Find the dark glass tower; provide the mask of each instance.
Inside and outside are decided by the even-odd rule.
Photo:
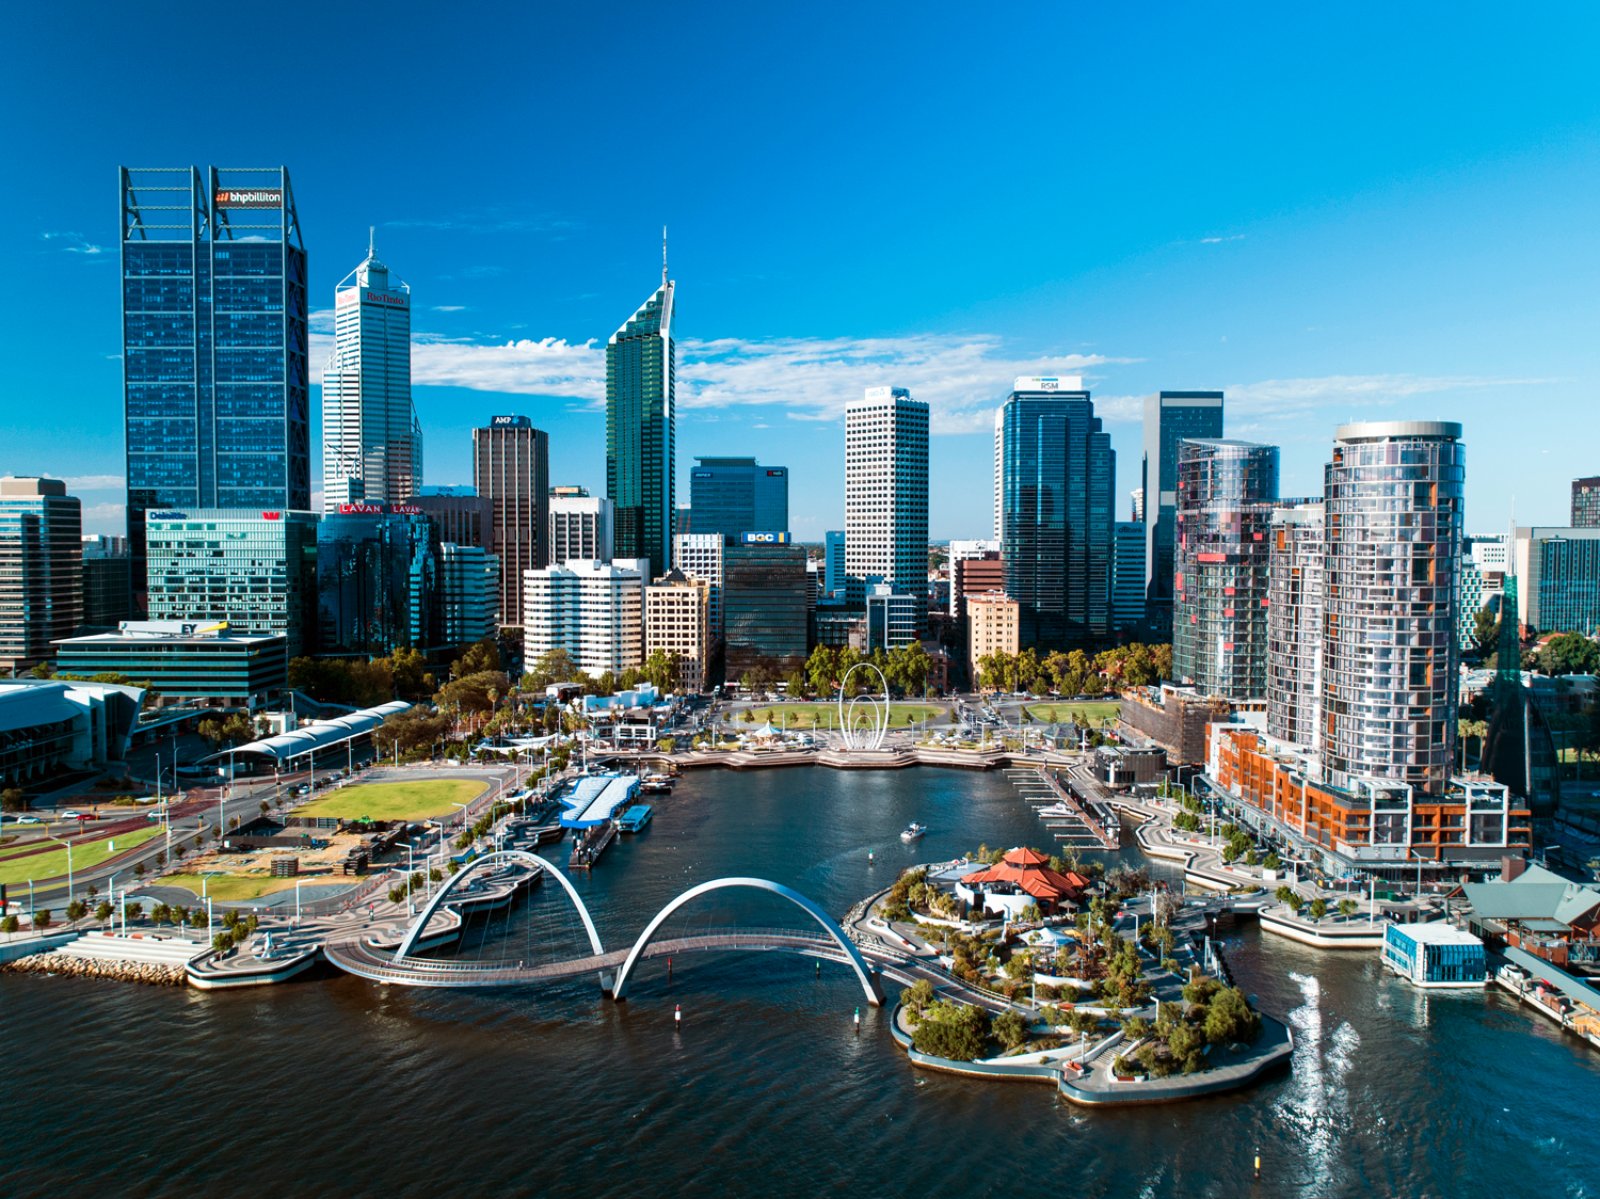
[[[306,510],[310,505],[306,256],[287,169],[150,169],[120,168],[121,254],[128,524],[135,609],[145,610],[145,512],[170,508]]]
[[[1178,477],[1179,443],[1186,439],[1220,439],[1223,435],[1223,393],[1211,391],[1164,391],[1145,400],[1144,447],[1141,476],[1146,539],[1146,612],[1151,634],[1164,641],[1171,636],[1174,569],[1176,492]]]
[[[1006,593],[1020,604],[1020,643],[1043,650],[1090,646],[1108,639],[1112,631],[1110,590],[1115,484],[1115,453],[1079,380],[1022,379],[1003,405],[1001,451],[1002,558]]]
[[[690,472],[690,533],[720,533],[730,545],[746,532],[780,532],[789,530],[788,493],[788,471],[786,467],[761,466],[754,457],[696,457],[696,465]]]
[[[675,502],[675,345],[672,328],[675,285],[669,279],[664,261],[661,286],[611,338],[607,347],[606,494],[614,503],[615,554],[619,558],[648,558],[647,579],[670,569]]]

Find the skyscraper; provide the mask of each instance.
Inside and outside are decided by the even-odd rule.
[[[335,344],[323,378],[323,510],[337,513],[340,504],[355,501],[394,503],[410,499],[422,485],[422,435],[412,400],[410,358],[410,288],[390,273],[369,243],[368,257],[338,284],[335,293]]]
[[[136,611],[145,609],[145,512],[154,508],[309,509],[310,472],[306,257],[288,171],[210,168],[144,169],[120,169],[121,264],[128,527]]]
[[[51,479],[0,477],[0,671],[17,673],[55,657],[52,641],[73,637],[82,621],[83,602],[82,525],[80,500],[67,495],[64,481]]]
[[[992,529],[993,539],[998,543],[1003,543],[1003,526],[1004,522],[1003,503],[1004,420],[1006,410],[1003,405],[996,409],[994,424],[992,490],[993,516]]]
[[[862,400],[851,402],[846,408],[845,531],[846,575],[865,584],[889,583],[897,593],[925,596],[928,576],[928,453],[929,407],[902,388],[868,387]]]
[[[625,558],[647,558],[650,575],[662,575],[670,568],[675,512],[675,343],[672,327],[675,285],[668,276],[664,250],[661,285],[612,336],[607,344],[606,493],[614,505],[616,554]]]
[[[1164,391],[1144,400],[1144,447],[1140,480],[1146,536],[1146,576],[1147,618],[1153,634],[1163,640],[1171,636],[1175,534],[1175,512],[1179,442],[1188,439],[1223,437],[1223,392],[1206,391]]]
[[[1145,621],[1146,606],[1144,557],[1145,547],[1145,533],[1142,521],[1114,521],[1111,585],[1111,604],[1114,632],[1119,639],[1139,637]]]
[[[1115,495],[1115,453],[1080,379],[1021,377],[1003,406],[1003,533],[1001,554],[1007,594],[1020,604],[1020,644],[1045,650],[1093,645],[1108,638],[1111,631],[1110,584]]]
[[[545,566],[548,561],[548,436],[534,427],[526,415],[493,416],[487,426],[473,429],[474,485],[477,495],[491,502],[494,550],[500,561],[500,590],[498,618],[502,625],[514,625],[523,615],[523,572]]]
[[[788,471],[786,467],[761,466],[754,457],[696,457],[696,466],[690,471],[690,533],[721,533],[728,544],[735,544],[742,533],[758,531],[776,532],[789,530]]]
[[[1571,526],[1575,528],[1600,528],[1600,477],[1587,477],[1574,480],[1571,487]]]
[[[846,595],[845,534],[843,530],[829,530],[824,533],[824,591],[828,597],[842,598]]]
[[[87,629],[99,630],[114,629],[121,622],[132,618],[128,547],[126,536],[96,535],[83,535],[82,543],[84,603],[83,610],[83,626]]]
[[[499,599],[499,563],[495,555],[488,553],[480,546],[445,542],[439,545],[438,584],[436,595],[439,643],[448,646],[462,646],[493,636],[495,631],[495,614]]]
[[[1338,428],[1325,486],[1325,558],[1322,720],[1328,781],[1338,788],[1376,779],[1433,796],[1444,792],[1453,765],[1457,735],[1458,661],[1455,627],[1465,465],[1460,425],[1452,422],[1390,421],[1350,424]]]
[[[1323,504],[1319,502],[1278,507],[1272,514],[1269,547],[1267,729],[1272,737],[1314,751],[1321,749],[1321,737],[1318,717],[1322,695],[1322,640],[1325,557]]]
[[[426,649],[435,644],[439,548],[430,518],[413,509],[394,511],[362,503],[363,512],[326,515],[319,522],[317,553],[318,624],[317,651],[323,656],[385,656],[398,648]]]
[[[1239,701],[1260,699],[1266,695],[1269,527],[1278,492],[1279,458],[1278,447],[1218,439],[1191,439],[1180,443],[1175,517],[1176,533],[1172,645],[1174,678],[1194,684],[1201,693]]]

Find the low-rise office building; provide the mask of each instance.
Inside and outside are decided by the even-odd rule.
[[[241,634],[220,625],[209,626],[191,622],[125,621],[117,632],[64,639],[55,644],[59,672],[88,678],[101,674],[118,674],[152,690],[158,702],[185,700],[214,701],[253,708],[261,706],[287,686],[286,638],[281,634]]]
[[[440,546],[439,566],[438,611],[439,643],[445,646],[462,646],[495,636],[497,607],[499,599],[499,559],[477,545],[462,545],[446,542]]]
[[[702,581],[691,578],[675,569],[645,588],[644,613],[645,637],[644,651],[646,659],[659,650],[677,659],[678,689],[689,694],[704,691],[711,650],[708,611],[708,586]]]
[[[724,557],[723,628],[727,679],[734,682],[755,669],[770,670],[779,677],[803,665],[808,653],[806,553],[802,546],[768,542],[747,542],[726,548]]]
[[[1016,654],[1020,647],[1020,605],[1001,591],[989,591],[965,596],[964,601],[969,633],[969,649],[968,662],[974,686],[980,677],[980,661],[991,653]]]

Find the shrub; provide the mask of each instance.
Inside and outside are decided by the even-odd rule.
[[[1015,1050],[1023,1044],[1027,1036],[1028,1026],[1021,1014],[1013,1010],[1008,1010],[995,1015],[991,1022],[991,1030],[995,1039],[1008,1050]]]

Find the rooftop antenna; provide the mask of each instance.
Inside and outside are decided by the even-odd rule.
[[[369,252],[368,257],[370,259],[375,257],[375,226],[369,226]]]
[[[668,281],[667,227],[664,223],[662,235],[662,281],[664,286]]]

